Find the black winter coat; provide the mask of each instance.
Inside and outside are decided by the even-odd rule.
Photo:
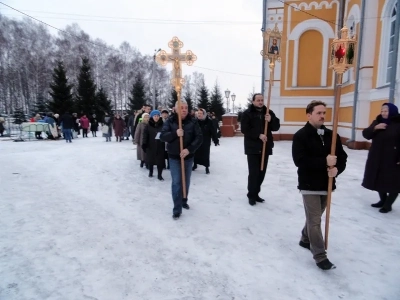
[[[183,149],[187,149],[190,153],[184,158],[187,159],[192,158],[197,149],[199,148],[202,143],[203,139],[201,130],[196,120],[189,115],[182,121],[182,129],[184,130],[183,143]],[[167,119],[164,123],[161,134],[161,140],[168,143],[167,148],[169,158],[180,159],[180,138],[178,137],[176,132],[179,128],[177,115],[173,114],[172,116]]]
[[[62,122],[62,126],[63,130],[66,129],[74,129],[75,125],[74,119],[71,114],[67,114],[67,113],[60,117],[60,125]]]
[[[323,125],[320,129],[324,129],[323,142],[315,127],[308,122],[307,122],[305,126],[299,130],[294,134],[292,146],[292,155],[294,163],[298,168],[298,190],[317,191],[328,191],[328,177],[326,157],[330,154],[332,138],[332,130],[328,129]],[[339,135],[337,135],[336,149],[335,154],[337,157],[337,162],[336,167],[338,170],[338,175],[342,173],[345,170],[347,161],[347,155],[343,148]],[[333,179],[333,190],[336,189],[335,178]]]
[[[241,131],[244,135],[244,149],[246,155],[251,154],[262,154],[263,142],[260,140],[259,135],[264,133],[266,106],[261,107],[263,108],[259,112],[253,104],[247,110],[243,112],[241,119]],[[268,125],[267,132],[267,136],[266,155],[272,155],[272,150],[274,146],[272,131],[278,131],[280,127],[280,120],[276,116],[272,110],[269,110],[269,114],[271,115],[271,120]]]
[[[90,130],[93,131],[97,131],[98,129],[99,122],[98,122],[97,118],[92,118],[90,122]]]
[[[163,121],[161,117],[157,123],[151,118],[148,123],[144,130],[142,142],[142,148],[146,153],[146,160],[149,165],[165,165],[164,151],[165,153],[165,143],[160,140],[161,139],[156,139],[157,133],[161,132],[163,125]]]
[[[216,144],[220,143],[217,137],[216,127],[215,129],[213,122],[210,118],[206,117],[205,120],[198,120],[198,123],[201,129],[203,137],[203,141],[200,147],[196,150],[195,156],[194,163],[208,167],[210,166],[210,152],[211,140]]]
[[[374,130],[374,128],[377,124],[382,123],[382,117],[379,115],[371,124],[369,127],[363,130],[363,136],[368,140],[373,140],[369,151],[364,174],[364,178],[362,184],[363,187],[374,191],[389,193],[400,193],[400,165],[398,164],[400,161],[400,116],[396,116],[391,119],[391,123],[383,130]]]

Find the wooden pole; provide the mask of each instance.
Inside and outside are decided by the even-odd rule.
[[[337,74],[337,80],[335,100],[334,109],[333,115],[334,114],[332,135],[331,150],[330,155],[335,156],[336,154],[337,131],[338,123],[338,114],[340,106],[341,91],[343,74]],[[328,190],[326,210],[325,233],[325,249],[328,250],[329,225],[330,215],[330,210],[332,194],[333,182],[333,177],[329,177],[328,186]]]
[[[269,110],[271,99],[271,91],[273,83],[274,67],[275,67],[274,60],[272,57],[269,65],[270,69],[269,86],[268,90],[267,103],[266,110],[266,114],[269,114]],[[266,142],[263,142],[262,154],[261,163],[261,169],[259,170],[263,171],[264,167],[265,156],[266,146]],[[269,122],[265,121],[264,131],[264,135],[267,136],[268,123]]]
[[[181,87],[176,85],[177,95],[178,108],[176,112],[178,116],[178,123],[179,129],[182,129],[181,107]],[[187,195],[186,194],[186,186],[185,167],[184,159],[185,158],[181,157],[181,167],[182,185],[183,199],[186,199]],[[179,137],[180,145],[180,152],[182,152],[183,148],[183,136]]]

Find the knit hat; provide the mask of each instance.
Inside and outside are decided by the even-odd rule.
[[[161,114],[159,110],[153,110],[150,114],[150,118],[154,118],[152,117],[156,115],[160,116]]]
[[[165,109],[164,110],[163,109],[161,113],[165,113],[169,114],[169,111]]]

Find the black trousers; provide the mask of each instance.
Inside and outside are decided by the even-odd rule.
[[[261,169],[261,154],[248,154],[247,157],[249,174],[248,177],[248,193],[247,195],[249,199],[257,199],[260,191],[261,190],[261,186],[264,180],[268,163],[269,155],[265,155],[263,172]]]
[[[162,175],[162,174],[164,167],[163,165],[157,165],[158,177],[161,177]],[[149,175],[153,175],[154,165],[149,165]]]

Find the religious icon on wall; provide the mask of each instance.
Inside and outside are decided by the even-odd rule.
[[[279,39],[275,37],[270,37],[269,42],[268,53],[271,54],[279,55],[280,43],[280,39]]]

